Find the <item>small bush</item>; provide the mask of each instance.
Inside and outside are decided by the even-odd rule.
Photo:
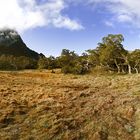
[[[0,62],[0,70],[16,70],[16,67],[12,65],[8,62]]]
[[[74,65],[76,66],[72,69],[74,69],[73,72],[75,74],[86,74],[89,70],[86,66],[81,64],[76,64],[78,65]]]
[[[71,66],[67,65],[63,67],[62,66],[61,72],[65,74],[72,73],[73,73],[73,68]]]
[[[71,73],[74,74],[87,74],[85,73],[89,72],[89,68],[88,70],[84,65],[78,64],[76,64],[72,66],[71,65],[67,65],[63,67],[62,67],[61,71],[65,74]]]

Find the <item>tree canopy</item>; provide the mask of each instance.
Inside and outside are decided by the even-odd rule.
[[[135,73],[139,73],[140,71],[140,50],[138,49],[131,51],[126,50],[123,45],[124,38],[122,34],[110,34],[107,36],[102,38],[101,42],[98,43],[96,48],[87,50],[81,55],[76,54],[75,51],[71,51],[67,49],[63,49],[60,56],[56,57],[52,56],[47,57],[42,54],[39,55],[39,59],[35,59],[27,56],[16,56],[9,54],[1,54],[0,57],[0,69],[12,69],[16,70],[23,69],[30,69],[34,68],[43,69],[49,69],[54,70],[52,69],[60,68],[63,73],[68,74],[66,73],[80,74],[84,74],[89,72],[93,69],[98,66],[102,67],[110,71],[121,73],[130,73],[128,74]]]

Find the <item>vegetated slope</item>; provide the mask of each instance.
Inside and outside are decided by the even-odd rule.
[[[39,54],[34,51],[33,51],[27,47],[25,43],[23,41],[20,36],[16,31],[9,29],[2,29],[4,30],[0,30],[0,55],[12,55],[16,57],[23,56],[29,57],[31,58],[38,59],[39,55]]]
[[[53,74],[48,71],[41,72],[35,71],[36,72],[26,71],[22,72],[8,72],[10,73],[2,72],[0,74],[0,137],[2,140],[9,139],[17,139],[27,140],[31,139],[50,140],[111,140],[140,140],[140,113],[139,109],[140,105],[140,75],[103,75],[94,76],[94,75],[77,76],[69,75],[64,75],[57,72]]]

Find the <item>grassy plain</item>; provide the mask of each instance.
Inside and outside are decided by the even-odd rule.
[[[72,75],[64,75],[59,72],[53,73],[49,71],[21,71],[19,72],[0,72],[0,139],[3,140],[140,140],[140,75],[102,75],[98,75],[90,74],[82,76]]]

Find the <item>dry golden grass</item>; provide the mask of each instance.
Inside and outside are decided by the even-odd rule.
[[[131,140],[140,140],[140,75],[92,75],[79,76],[73,75],[63,75],[58,71],[52,74],[50,71],[23,71],[19,72],[0,72],[0,139],[3,140]]]

